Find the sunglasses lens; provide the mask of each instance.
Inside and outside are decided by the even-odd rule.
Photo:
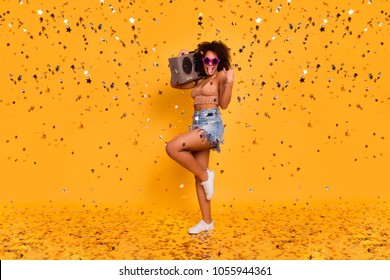
[[[217,65],[219,63],[219,59],[217,58],[211,59],[207,57],[206,57],[202,59],[204,63],[205,64],[207,65],[211,62],[213,65]]]

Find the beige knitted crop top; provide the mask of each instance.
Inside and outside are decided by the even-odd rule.
[[[194,97],[194,105],[212,104],[219,105],[219,99],[217,97],[213,96],[207,96],[199,95]]]

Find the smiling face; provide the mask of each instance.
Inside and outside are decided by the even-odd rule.
[[[219,61],[218,57],[216,53],[210,50],[206,52],[205,57],[206,58],[208,58],[207,63],[203,62],[204,68],[204,70],[207,76],[211,76],[215,74],[217,72],[218,64],[213,63],[213,61],[215,58]]]

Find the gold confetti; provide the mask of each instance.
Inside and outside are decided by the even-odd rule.
[[[31,231],[18,227],[16,223],[2,232],[8,247],[0,252],[7,259],[41,259],[154,258],[171,259],[295,258],[314,259],[389,258],[385,235],[387,223],[377,224],[371,216],[365,225],[357,209],[341,203],[366,200],[366,213],[370,213],[369,200],[385,210],[373,207],[377,217],[387,217],[388,185],[390,123],[387,66],[389,28],[386,1],[250,1],[237,3],[225,1],[89,1],[62,1],[39,3],[6,0],[0,16],[0,47],[3,67],[0,71],[0,148],[1,184],[0,208],[14,209],[20,222],[29,210],[35,215]],[[194,51],[200,42],[220,39],[231,48],[232,63],[235,67],[235,83],[229,108],[221,112],[225,127],[225,142],[221,155],[210,154],[210,168],[216,171],[216,191],[213,203],[218,227],[213,234],[190,238],[186,234],[186,227],[197,221],[193,177],[184,170],[180,171],[165,153],[166,141],[188,130],[193,112],[191,90],[178,91],[171,87],[168,60],[184,49]],[[271,205],[303,206],[304,212],[289,210],[290,219],[285,220]],[[101,218],[108,212],[114,233],[100,232]],[[156,213],[167,206],[173,209],[168,221],[176,226],[171,228]],[[218,213],[248,207],[264,205],[264,212]],[[159,246],[158,223],[174,238]],[[147,226],[140,229],[130,218],[138,217],[147,219]],[[138,230],[147,241],[140,243],[130,233]],[[307,228],[305,218],[314,217],[317,227]],[[125,205],[140,211],[126,217]],[[60,210],[65,204],[87,212]],[[369,236],[364,236],[365,226],[378,229]],[[16,236],[27,236],[33,243],[16,241]],[[264,213],[276,218],[275,226],[269,224]],[[352,245],[347,238],[368,238],[369,243],[359,239]],[[260,235],[254,235],[250,230],[260,225]],[[240,220],[237,229],[227,217]],[[103,211],[103,205],[111,205],[115,210]],[[342,219],[345,213],[355,217],[347,221]],[[8,212],[7,220],[2,222],[7,225],[13,216]],[[309,207],[317,201],[320,211]],[[357,230],[346,237],[353,224]],[[319,232],[317,228],[329,225],[329,229]],[[343,213],[335,208],[335,204],[347,210]],[[299,215],[299,224],[293,224],[295,215]],[[211,249],[203,251],[199,242]],[[252,251],[248,244],[258,244]],[[100,242],[94,237],[104,234]],[[331,236],[332,242],[321,242]],[[367,190],[363,195],[355,190]],[[87,247],[80,243],[87,240]]]

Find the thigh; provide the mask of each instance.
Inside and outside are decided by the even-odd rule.
[[[174,145],[177,150],[194,152],[203,150],[208,149],[210,149],[212,146],[208,141],[206,137],[202,137],[203,130],[200,130],[196,129],[194,130],[193,130],[176,137],[170,141],[169,145]]]

